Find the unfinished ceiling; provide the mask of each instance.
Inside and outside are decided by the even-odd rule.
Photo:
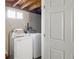
[[[6,6],[12,7],[24,10],[35,13],[40,14],[41,14],[41,0],[6,0]]]

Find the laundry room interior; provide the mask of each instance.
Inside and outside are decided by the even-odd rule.
[[[6,50],[5,48],[6,52],[5,50],[6,54],[6,59],[41,59],[42,55],[41,57],[41,0],[6,0],[6,10],[5,21],[5,25],[6,29],[5,27],[6,35],[6,39],[5,37],[6,41]]]

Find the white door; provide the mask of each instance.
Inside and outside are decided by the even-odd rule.
[[[42,19],[42,25],[43,25],[42,29],[42,33],[44,36],[42,38],[42,59],[74,59],[74,37],[73,33],[74,35],[73,31],[74,33],[73,29],[74,25],[73,23],[74,19],[73,12],[74,8],[73,4],[74,5],[73,1],[74,2],[73,0],[43,0],[42,3],[43,1],[42,6],[43,7],[42,10],[43,10],[42,15],[43,16]]]

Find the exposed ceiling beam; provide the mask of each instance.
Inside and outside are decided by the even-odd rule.
[[[17,5],[21,5],[27,1],[29,0],[19,0],[12,6],[15,7]]]
[[[29,8],[30,12],[31,11],[37,8],[41,7],[41,2],[36,2],[38,3],[32,4]]]
[[[29,6],[30,5],[34,3],[37,3],[39,1],[37,0],[30,0],[26,2],[21,6],[21,9],[25,9],[24,8]]]
[[[33,3],[33,0],[32,1],[28,1],[24,3],[21,7],[21,9],[23,9]]]

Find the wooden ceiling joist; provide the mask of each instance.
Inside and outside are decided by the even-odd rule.
[[[30,0],[26,2],[21,6],[21,9],[25,9],[24,8],[29,6],[30,5],[34,3],[37,3],[39,1],[37,0]]]
[[[18,5],[21,5],[27,1],[29,0],[19,0],[12,6],[14,7]]]
[[[21,9],[23,9],[33,3],[32,1],[28,1],[24,3],[21,7]]]
[[[40,8],[41,7],[41,3],[40,2],[36,2],[38,3],[32,4],[29,8],[30,12],[31,11],[37,8]]]
[[[22,1],[20,0],[16,2],[13,6],[14,7]]]

